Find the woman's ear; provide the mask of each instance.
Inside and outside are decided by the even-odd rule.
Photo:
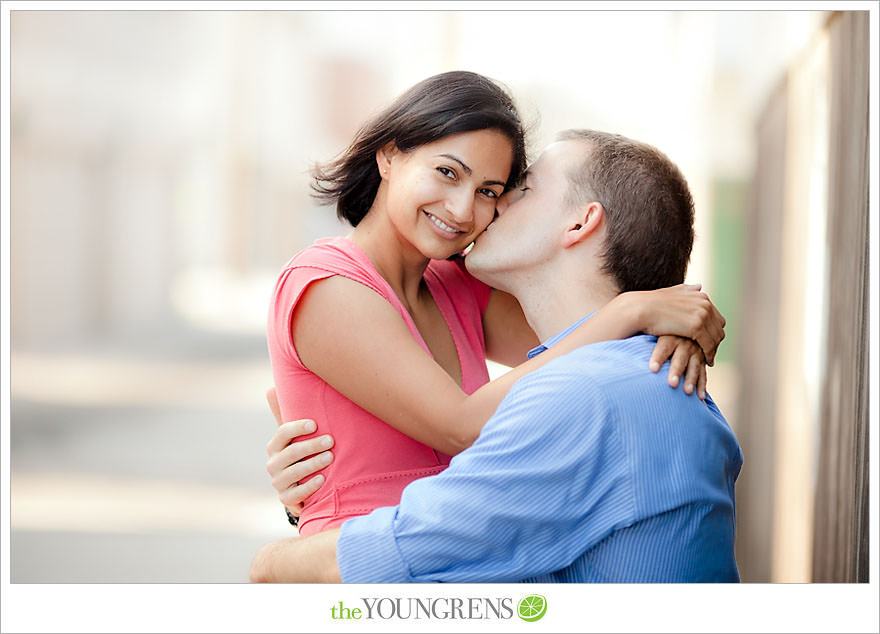
[[[398,151],[396,144],[392,141],[376,151],[376,156],[377,166],[379,170],[380,176],[383,179],[387,177],[391,164],[391,160]]]
[[[563,238],[563,248],[567,248],[580,243],[595,233],[604,224],[604,208],[601,203],[595,201],[583,206],[579,206],[571,217],[572,221],[566,229]]]

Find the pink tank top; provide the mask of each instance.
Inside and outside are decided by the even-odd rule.
[[[320,239],[293,257],[280,274],[270,306],[268,325],[268,344],[275,385],[284,422],[307,417],[316,421],[317,431],[312,435],[333,434],[335,441],[333,463],[323,470],[326,480],[322,488],[307,501],[300,520],[299,533],[305,535],[338,526],[348,518],[368,513],[377,507],[398,505],[404,487],[413,480],[441,472],[449,463],[449,457],[401,433],[346,398],[302,364],[293,345],[290,329],[294,309],[309,284],[336,275],[347,277],[377,292],[396,309],[426,353],[431,354],[411,317],[386,281],[378,273],[364,252],[348,238]],[[470,394],[488,381],[482,320],[491,289],[468,274],[461,261],[434,261],[429,262],[424,279],[451,332],[459,356],[464,392]]]

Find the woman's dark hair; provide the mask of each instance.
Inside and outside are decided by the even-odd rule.
[[[392,142],[403,152],[412,151],[420,146],[453,134],[494,128],[509,137],[513,145],[513,162],[505,190],[515,186],[526,167],[525,131],[513,100],[500,84],[479,74],[465,71],[452,71],[428,78],[411,87],[390,106],[362,127],[347,150],[337,159],[314,168],[312,188],[315,197],[327,203],[336,202],[338,216],[355,226],[364,218],[374,201],[380,182],[376,160],[376,151]]]

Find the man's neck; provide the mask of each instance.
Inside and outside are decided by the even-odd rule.
[[[593,284],[563,284],[557,279],[543,284],[533,283],[524,288],[514,289],[514,294],[519,301],[528,322],[540,340],[544,341],[555,335],[586,315],[599,310],[614,298],[618,293],[617,289],[605,280],[599,280]]]

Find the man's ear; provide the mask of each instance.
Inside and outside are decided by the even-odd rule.
[[[571,224],[567,227],[563,237],[563,248],[567,248],[580,243],[587,238],[592,235],[603,225],[605,211],[602,204],[594,201],[586,205],[579,206],[571,216],[572,220]]]
[[[377,150],[376,155],[377,167],[378,167],[381,178],[385,178],[387,175],[391,165],[391,161],[394,156],[399,150],[394,142],[390,142],[381,148]]]

